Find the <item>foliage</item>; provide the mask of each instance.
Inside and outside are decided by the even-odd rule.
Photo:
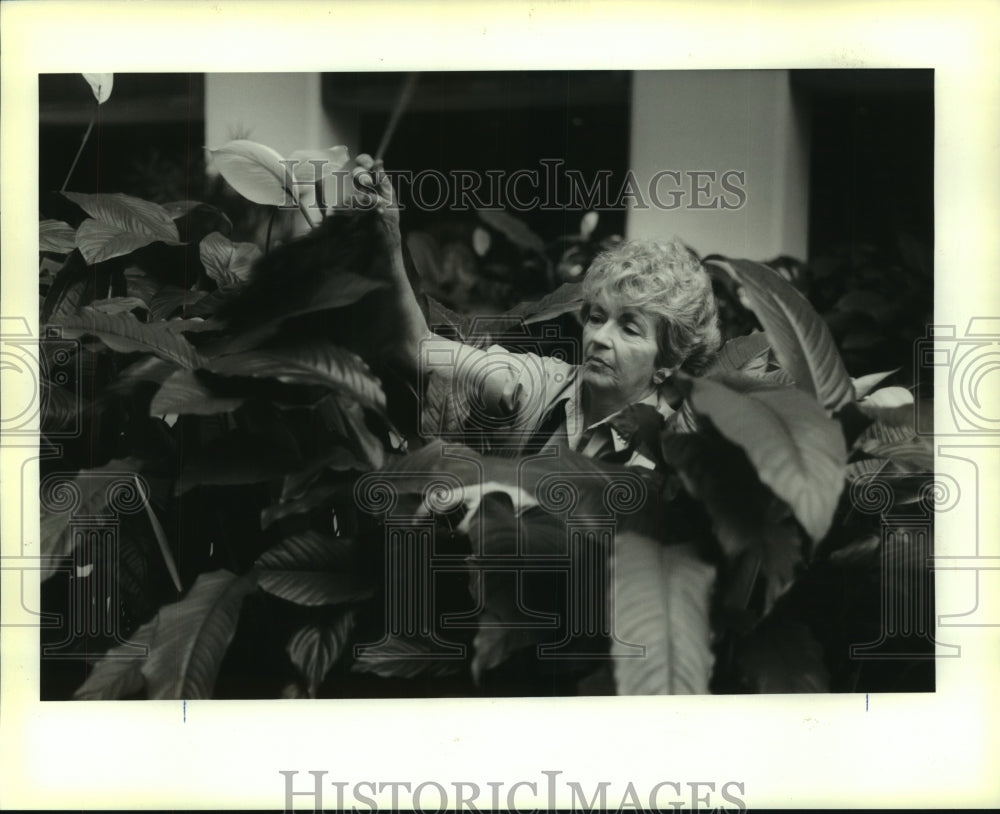
[[[704,378],[679,378],[676,411],[668,422],[639,405],[617,417],[615,427],[661,464],[658,473],[636,472],[574,455],[521,462],[418,436],[412,400],[381,353],[394,328],[385,322],[385,273],[372,214],[330,210],[301,238],[276,247],[233,241],[230,220],[216,207],[188,200],[162,206],[125,195],[68,193],[40,221],[42,319],[45,325],[75,340],[76,379],[47,378],[42,434],[58,433],[77,402],[84,433],[63,443],[63,458],[43,460],[43,478],[69,473],[90,515],[101,515],[111,500],[98,475],[126,472],[140,485],[142,509],[120,525],[120,607],[109,610],[127,641],[87,641],[86,650],[102,652],[75,691],[76,698],[492,694],[518,686],[525,692],[592,692],[612,656],[612,688],[621,693],[844,691],[870,687],[846,647],[876,637],[880,558],[879,517],[860,512],[850,496],[875,476],[890,476],[900,502],[924,501],[933,461],[930,446],[913,430],[913,396],[884,373],[851,380],[826,323],[785,278],[767,266],[737,259],[717,263],[765,330],[732,338]],[[409,235],[409,253],[433,295],[501,238],[544,260],[553,290],[502,315],[512,323],[544,326],[579,308],[578,279],[595,250],[596,214],[589,213],[552,263],[545,244],[509,215],[484,212],[465,250],[440,250],[428,236]],[[612,563],[611,636],[600,630],[564,660],[537,657],[566,638],[567,583],[543,568],[520,579],[486,567],[490,558],[534,556]],[[413,533],[434,529],[434,554],[452,563],[434,582],[434,617],[427,628],[387,633],[386,597],[399,573],[389,562],[421,568],[420,547],[387,520],[372,474],[390,478]],[[621,519],[613,546],[567,548],[568,509],[538,498],[549,477],[569,475],[588,484],[577,496],[584,505],[636,477],[648,496],[638,511]],[[248,199],[271,207],[287,194],[280,154],[242,139],[212,151],[225,180]],[[49,505],[42,517],[43,550],[79,566],[86,554],[67,530],[68,515]],[[429,297],[430,322],[451,335],[466,336],[469,320]],[[94,557],[83,580],[110,586],[109,560]],[[601,539],[593,518],[581,525],[582,540]],[[913,575],[927,566],[893,550]],[[320,152],[348,164],[342,147]],[[54,567],[42,579],[62,579]]]

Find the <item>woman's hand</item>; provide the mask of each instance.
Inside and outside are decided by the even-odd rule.
[[[391,248],[399,247],[401,243],[399,224],[399,210],[390,178],[385,172],[382,160],[375,161],[369,154],[363,153],[355,157],[355,166],[352,170],[352,180],[353,192],[350,204],[351,208],[364,211],[374,208],[378,215],[379,222],[384,232],[387,242]]]

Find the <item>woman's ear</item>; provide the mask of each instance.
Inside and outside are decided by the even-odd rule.
[[[661,367],[656,370],[653,375],[653,382],[657,385],[662,385],[673,372],[673,371],[665,367]]]

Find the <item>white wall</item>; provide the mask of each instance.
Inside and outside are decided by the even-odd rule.
[[[345,143],[353,156],[356,137],[356,123],[349,118],[336,122],[331,121],[323,109],[321,95],[321,75],[317,73],[207,73],[205,78],[206,146],[214,148],[238,136],[268,145],[286,156],[296,149],[322,149]]]
[[[633,79],[631,150],[630,164],[643,191],[659,170],[680,171],[682,184],[678,188],[673,177],[663,176],[658,186],[660,200],[669,206],[676,198],[669,195],[669,189],[685,189],[686,195],[678,207],[669,211],[652,205],[647,209],[631,208],[627,216],[626,237],[668,237],[676,235],[701,254],[717,253],[764,261],[782,253],[806,259],[808,220],[808,143],[793,105],[788,71],[673,71],[635,72]],[[738,204],[739,197],[720,188],[721,175],[729,170],[745,171],[745,203],[738,209],[694,209],[691,204],[703,205],[712,199]],[[702,175],[701,184],[707,184],[709,194],[692,195],[690,171],[716,171],[716,184]],[[731,186],[741,186],[737,178],[730,176]]]

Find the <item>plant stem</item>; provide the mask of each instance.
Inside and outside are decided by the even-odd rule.
[[[268,223],[265,241],[265,247],[264,252],[265,254],[269,253],[273,223],[277,212],[277,208],[272,208],[268,221]]]
[[[60,190],[61,194],[65,192],[71,177],[76,167],[80,157],[89,139],[90,134],[95,123],[99,110],[99,106],[95,106],[94,112],[89,124],[84,134],[80,145],[70,168]]]

